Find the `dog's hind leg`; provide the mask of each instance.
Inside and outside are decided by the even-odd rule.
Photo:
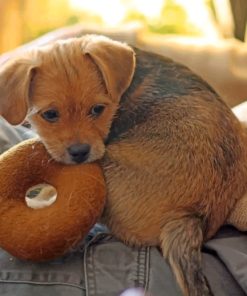
[[[207,296],[212,295],[202,272],[201,255],[201,248],[203,241],[203,223],[201,218],[190,213],[190,214],[184,212],[182,213],[175,212],[169,213],[169,217],[166,217],[160,236],[160,245],[164,256],[168,261],[181,288],[184,295],[189,296]]]

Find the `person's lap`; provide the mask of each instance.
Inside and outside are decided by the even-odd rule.
[[[21,261],[0,249],[0,296],[15,295],[22,296],[35,295],[60,296],[65,295],[75,296],[79,295],[112,296],[118,295],[126,289],[132,287],[140,287],[149,292],[153,296],[161,296],[165,295],[174,296],[181,295],[178,287],[168,265],[165,261],[157,248],[151,247],[134,248],[126,245],[113,237],[99,226],[95,227],[90,233],[86,240],[76,249],[63,257],[53,261],[40,263]],[[247,238],[246,233],[241,233],[231,227],[223,227],[215,238],[206,243],[202,252],[203,256],[203,270],[214,294],[218,296],[247,295]],[[8,125],[4,120],[0,119],[0,153],[28,137],[35,135],[23,127],[14,128]]]

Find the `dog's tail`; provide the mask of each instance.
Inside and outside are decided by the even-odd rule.
[[[166,222],[164,225],[160,236],[162,252],[164,256],[168,261],[174,273],[178,283],[184,295],[189,296],[208,296],[212,294],[202,272],[201,257],[201,248],[203,240],[202,219],[187,213],[183,213],[173,212],[173,218],[170,214],[165,220]]]

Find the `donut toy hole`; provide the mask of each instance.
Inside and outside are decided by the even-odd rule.
[[[33,186],[27,190],[25,197],[25,199],[27,206],[33,209],[41,209],[47,207],[48,207],[53,204],[56,200],[57,196],[57,190],[52,185],[48,184],[40,184]]]

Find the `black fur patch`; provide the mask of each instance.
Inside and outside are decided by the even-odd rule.
[[[165,107],[166,103],[179,99],[180,96],[191,95],[195,91],[204,91],[206,90],[215,94],[214,90],[205,82],[186,67],[171,60],[155,54],[149,53],[135,49],[136,53],[137,63],[135,73],[131,85],[121,99],[119,109],[113,122],[110,133],[105,143],[109,143],[121,137],[124,137],[124,133],[128,132],[134,127],[148,120],[151,115],[158,112],[159,108]],[[138,98],[132,96],[137,89],[143,83],[143,90]],[[217,99],[217,94],[214,98]]]

